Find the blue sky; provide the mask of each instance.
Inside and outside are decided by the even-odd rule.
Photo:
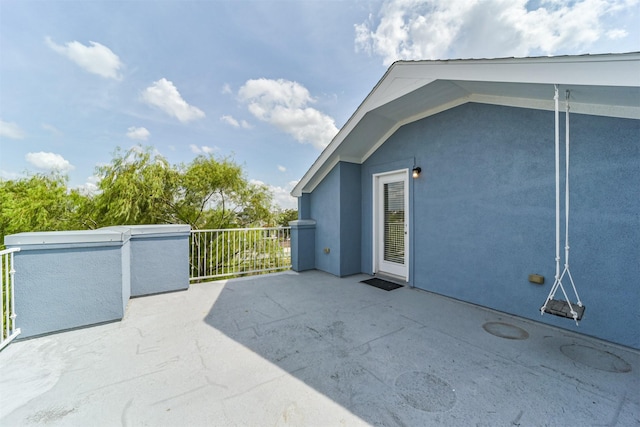
[[[640,51],[640,4],[638,0],[518,0],[258,1],[60,1],[0,0],[0,175],[4,180],[57,169],[69,175],[70,185],[88,191],[95,187],[95,166],[109,162],[116,147],[152,146],[173,164],[186,163],[202,152],[232,158],[244,167],[248,179],[264,183],[273,189],[276,203],[285,208],[296,207],[288,193],[395,60],[508,57]]]

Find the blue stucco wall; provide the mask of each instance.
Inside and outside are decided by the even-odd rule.
[[[308,193],[303,193],[298,199],[298,219],[311,219],[311,209],[310,205],[311,195]]]
[[[21,251],[15,254],[16,283],[15,292],[15,305],[17,316],[17,324],[21,330],[20,338],[24,338],[79,327],[122,319],[128,299],[128,282],[122,266],[128,263],[126,249],[123,253],[123,242],[87,245],[81,244],[60,245],[21,246]]]
[[[140,296],[172,291],[185,290],[189,287],[189,233],[165,233],[159,234],[132,235],[130,242],[131,248],[131,296]]]
[[[362,271],[371,272],[371,174],[410,166],[415,156],[417,166],[422,166],[422,176],[411,183],[411,283],[416,287],[587,334],[640,349],[640,311],[636,308],[640,297],[640,196],[640,121],[571,114],[571,272],[586,308],[585,317],[578,328],[573,321],[538,313],[553,283],[555,260],[554,112],[469,103],[404,126],[388,139],[362,166]],[[546,276],[544,286],[528,283],[527,276],[534,273]],[[564,117],[561,113],[561,136],[564,141]]]
[[[288,224],[291,226],[291,255],[292,269],[297,272],[315,269],[315,238],[316,222],[310,219],[292,221]]]
[[[337,165],[314,190],[311,196],[309,204],[310,208],[310,215],[312,219],[316,220],[315,253],[315,268],[339,276],[340,272],[339,258],[340,254],[340,169]],[[329,253],[325,253],[325,248],[329,250]]]
[[[309,216],[316,221],[314,260],[315,268],[339,276],[344,276],[359,273],[361,252],[360,221],[361,206],[360,191],[360,165],[340,161],[308,197],[309,202]]]
[[[77,231],[22,233],[4,237],[7,247],[20,247],[20,252],[15,253],[16,285],[15,291],[16,301],[17,325],[21,330],[20,338],[24,338],[121,319],[124,315],[130,297],[187,289],[189,285],[189,243],[190,227],[185,225],[138,225]]]
[[[361,169],[360,165],[352,163],[342,162],[338,164],[340,171],[340,276],[345,276],[360,273],[361,269],[361,200]]]
[[[189,283],[189,248],[190,226],[181,224],[151,224],[147,225],[133,225],[105,227],[98,230],[109,230],[126,233],[131,236],[125,249],[126,253],[126,266],[123,264],[123,270],[131,284],[130,289],[130,294],[126,295],[127,301],[131,297],[141,296],[188,289]]]

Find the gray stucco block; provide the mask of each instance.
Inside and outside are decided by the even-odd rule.
[[[128,278],[129,248],[129,233],[99,231],[94,232],[69,232],[66,237],[62,232],[51,233],[24,233],[5,237],[5,244],[9,247],[20,247],[21,251],[15,254],[15,292],[16,324],[21,330],[20,338],[24,338],[122,319],[131,292]]]
[[[291,226],[291,249],[292,269],[297,272],[314,269],[315,267],[315,238],[316,224],[315,220],[306,219],[293,221],[288,224]]]
[[[140,225],[138,226],[125,226],[131,230],[131,296],[140,296],[189,289],[189,247],[190,225]]]

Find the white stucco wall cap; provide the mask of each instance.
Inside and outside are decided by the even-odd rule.
[[[41,232],[29,232],[21,233],[5,236],[4,243],[7,246],[17,246],[21,247],[31,245],[94,243],[126,242],[130,237],[130,232],[127,230],[119,230],[100,229],[96,230],[85,230],[63,231]]]
[[[152,224],[148,225],[128,225],[120,226],[130,230],[132,236],[140,235],[155,234],[161,234],[190,233],[191,229],[190,225],[182,224]]]
[[[361,164],[401,126],[469,102],[547,110],[553,110],[554,85],[559,85],[564,100],[565,89],[572,93],[572,113],[640,119],[640,51],[631,53],[548,57],[411,61],[399,61],[392,64],[384,75],[294,188],[290,195],[297,197],[312,191],[338,162],[343,161]]]
[[[311,219],[303,219],[299,220],[296,220],[288,222],[290,226],[294,228],[308,228],[315,227],[316,225],[316,221]]]

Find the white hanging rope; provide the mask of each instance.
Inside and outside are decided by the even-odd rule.
[[[570,97],[570,91],[566,90],[566,114],[565,112],[566,119],[566,133],[565,137],[566,141],[566,153],[565,151],[566,162],[565,171],[566,169],[565,186],[565,262],[563,274],[561,276],[560,281],[566,272],[570,280],[574,293],[576,296],[578,306],[582,308],[582,304],[569,269],[569,255],[570,251],[569,242],[569,216],[570,212],[569,203],[570,194],[569,187],[569,169],[570,161],[569,163],[570,147],[570,128],[569,124],[570,110],[570,105],[569,101]],[[570,304],[569,300],[566,301]]]
[[[562,284],[562,280],[566,274],[569,279],[577,299],[577,305],[582,308],[582,303],[576,289],[569,267],[569,172],[569,155],[570,151],[569,116],[570,105],[569,104],[570,92],[566,90],[565,137],[565,257],[564,270],[560,274],[560,181],[559,116],[559,105],[558,86],[554,84],[555,92],[554,98],[555,108],[555,162],[556,206],[556,252],[555,256],[556,266],[555,280],[545,303],[541,308],[541,314],[544,314],[546,308],[549,301],[554,299],[557,289],[560,288],[567,303],[571,314],[577,326],[578,324],[578,314],[572,305]]]

